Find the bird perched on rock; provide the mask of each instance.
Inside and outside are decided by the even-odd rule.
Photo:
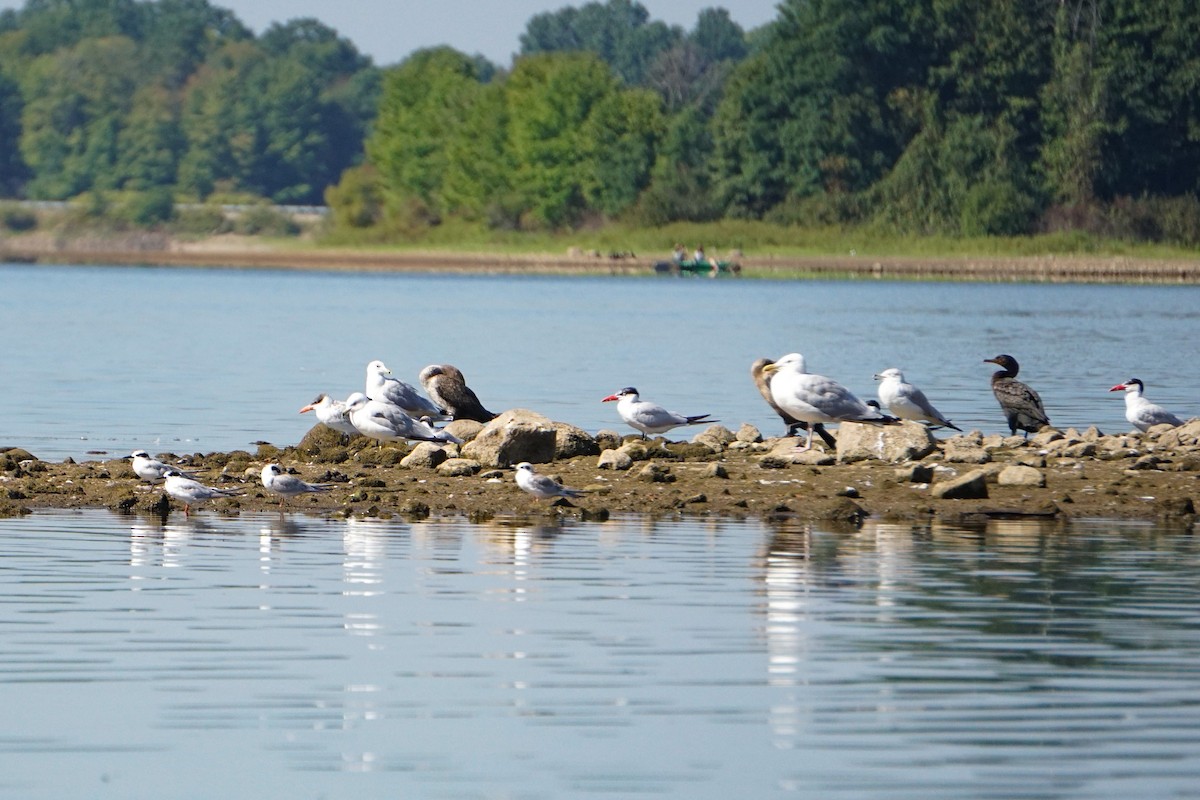
[[[387,402],[369,399],[365,395],[356,396],[348,407],[348,414],[351,422],[359,433],[381,442],[404,440],[429,441],[442,444],[449,443],[461,443],[462,440],[446,431],[440,430],[421,420],[414,419],[398,406]]]
[[[326,484],[311,484],[285,472],[279,464],[272,463],[263,467],[260,474],[262,484],[268,491],[281,496],[280,506],[282,507],[288,498],[307,493],[313,493],[327,491],[332,487]]]
[[[167,472],[173,469],[188,478],[196,478],[194,474],[166,464],[160,460],[152,458],[146,450],[136,450],[128,458],[132,459],[131,466],[136,475],[142,480],[152,483],[157,483],[163,480]]]
[[[1020,429],[1027,438],[1028,432],[1036,432],[1042,428],[1050,425],[1040,397],[1037,392],[1024,383],[1015,379],[1019,372],[1019,365],[1016,359],[1006,353],[983,361],[996,364],[1002,368],[992,374],[991,381],[992,390],[1001,407],[1012,436]]]
[[[959,428],[947,419],[930,403],[923,392],[916,386],[906,381],[902,372],[896,368],[889,368],[873,376],[879,382],[878,393],[880,401],[892,414],[901,419],[930,423],[931,427],[948,427],[961,432]]]
[[[1151,402],[1143,396],[1144,385],[1140,379],[1131,378],[1126,381],[1111,388],[1109,392],[1124,391],[1126,408],[1125,418],[1136,428],[1143,432],[1156,425],[1167,424],[1173,426],[1178,426],[1183,424],[1182,420],[1162,407]]]
[[[517,484],[521,489],[539,499],[548,499],[557,497],[574,498],[584,495],[583,491],[566,487],[549,477],[535,472],[531,463],[527,462],[521,462],[515,466],[515,479]]]
[[[309,404],[301,408],[298,413],[302,414],[312,411],[320,423],[340,433],[351,436],[357,435],[358,431],[354,427],[347,415],[348,401],[341,401],[333,399],[327,394],[321,393]]]
[[[435,404],[423,396],[412,386],[396,378],[390,376],[391,372],[382,361],[374,360],[367,365],[366,371],[365,394],[371,400],[390,403],[403,409],[405,413],[417,418],[428,416],[434,418],[440,418],[444,416]]]
[[[190,505],[204,501],[237,496],[240,492],[207,486],[187,477],[179,471],[174,469],[169,469],[164,476],[164,489],[169,496],[184,503],[185,516],[190,515]]]
[[[763,367],[763,373],[767,373],[772,396],[778,406],[794,418],[811,423],[859,422],[875,424],[893,424],[896,419],[863,402],[845,387],[828,377],[807,372],[805,359],[800,353],[791,353],[774,362]],[[810,428],[804,449],[811,449],[812,429]]]
[[[750,372],[755,384],[762,397],[781,418],[787,427],[787,436],[793,436],[797,430],[804,431],[809,431],[809,423],[796,419],[786,412],[782,410],[774,400],[770,388],[769,375],[763,371],[766,365],[773,363],[772,359],[760,358],[752,363]],[[836,440],[827,430],[822,423],[815,423],[812,430],[819,435],[828,447],[836,449]]]
[[[461,371],[452,365],[443,364],[426,366],[418,376],[424,390],[445,415],[453,419],[466,419],[486,423],[498,416],[484,408],[473,390],[468,387]]]
[[[687,416],[669,411],[661,405],[641,400],[637,389],[633,387],[625,387],[618,392],[603,398],[602,402],[618,401],[617,412],[624,422],[642,433],[642,438],[646,439],[646,434],[661,434],[681,426],[714,422],[719,420],[708,419],[709,414]]]

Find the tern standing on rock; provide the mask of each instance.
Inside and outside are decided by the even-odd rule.
[[[1144,385],[1140,379],[1131,378],[1126,381],[1111,388],[1109,392],[1124,391],[1126,408],[1125,418],[1140,431],[1145,432],[1155,425],[1167,424],[1177,426],[1184,424],[1181,419],[1164,408],[1151,402],[1143,396]]]
[[[947,419],[930,403],[923,392],[913,384],[906,382],[903,373],[898,368],[888,368],[873,376],[879,382],[878,393],[880,401],[892,414],[901,419],[929,423],[933,427],[946,427],[962,432],[959,428]]]
[[[288,498],[307,493],[313,493],[327,491],[332,487],[326,484],[310,484],[295,476],[286,473],[279,464],[271,463],[262,468],[260,475],[263,486],[269,491],[281,497],[280,506],[282,507]]]
[[[827,377],[807,372],[805,359],[800,353],[791,353],[762,369],[769,377],[769,385],[776,404],[794,418],[811,424],[803,450],[811,449],[813,423],[859,422],[881,424],[896,423],[895,419],[882,414],[880,410],[863,402],[842,385]]]
[[[335,400],[326,394],[322,393],[311,403],[301,408],[298,413],[302,414],[312,411],[320,423],[344,435],[355,436],[358,432],[348,418],[347,411],[350,400],[344,401]]]
[[[709,414],[687,416],[672,412],[657,404],[641,400],[637,388],[627,387],[614,394],[604,398],[602,402],[618,401],[617,411],[624,422],[642,433],[643,440],[647,434],[661,434],[681,426],[717,422],[718,420],[708,419]]]
[[[562,485],[548,476],[537,474],[530,462],[521,462],[515,466],[515,479],[517,484],[521,489],[539,499],[547,499],[559,497],[568,498],[576,498],[584,495],[583,491],[569,488]]]

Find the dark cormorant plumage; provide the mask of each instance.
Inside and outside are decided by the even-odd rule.
[[[466,419],[486,423],[498,416],[483,407],[476,394],[467,386],[462,372],[452,365],[428,365],[419,375],[420,381],[426,392],[443,413],[455,420]]]
[[[762,397],[780,417],[787,427],[787,435],[791,436],[796,435],[797,430],[807,431],[809,426],[807,422],[796,419],[778,406],[771,394],[767,377],[762,370],[766,365],[774,362],[770,359],[758,358],[751,366],[751,375]],[[832,434],[828,432],[823,423],[814,423],[813,431],[819,435],[827,446],[831,448],[836,448],[836,440]]]
[[[1012,436],[1019,430],[1026,432],[1035,432],[1050,424],[1040,397],[1037,392],[1027,385],[1015,379],[1019,371],[1019,363],[1010,355],[1002,354],[990,359],[985,359],[983,363],[994,363],[1003,368],[993,373],[991,380],[992,390],[1003,411]]]

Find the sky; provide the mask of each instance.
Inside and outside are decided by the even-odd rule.
[[[209,0],[213,5],[230,9],[257,34],[276,21],[282,22],[299,17],[314,17],[352,41],[361,52],[372,57],[378,66],[394,65],[416,49],[447,44],[471,56],[478,53],[505,67],[519,48],[519,37],[530,18],[536,14],[584,4],[584,0],[427,0],[229,0]],[[639,0],[653,19],[691,29],[700,10],[719,6],[729,9],[731,18],[748,31],[774,19],[778,0]],[[23,0],[0,0],[0,8],[21,8]]]

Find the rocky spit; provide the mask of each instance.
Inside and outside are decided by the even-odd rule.
[[[465,441],[463,445],[383,445],[316,426],[295,446],[257,445],[257,452],[159,453],[158,458],[195,473],[205,484],[240,491],[237,497],[208,502],[192,510],[202,514],[274,511],[330,517],[425,518],[569,517],[601,521],[617,515],[752,517],[856,524],[869,517],[902,521],[965,521],[995,517],[1149,519],[1193,529],[1200,492],[1200,419],[1143,433],[1104,434],[1098,430],[1046,429],[1027,438],[970,432],[940,439],[917,422],[883,427],[845,423],[839,427],[837,451],[803,450],[795,438],[766,438],[750,424],[735,430],[713,424],[685,442],[602,431],[596,434],[516,408],[487,424],[456,420],[447,428]],[[0,447],[0,517],[45,509],[107,508],[117,512],[166,516],[184,509],[161,489],[138,480],[126,458],[50,463],[23,449]],[[524,461],[586,494],[576,499],[539,500],[518,489],[511,466]],[[307,481],[330,484],[332,490],[293,498],[283,503],[263,488],[258,473],[270,462]]]

